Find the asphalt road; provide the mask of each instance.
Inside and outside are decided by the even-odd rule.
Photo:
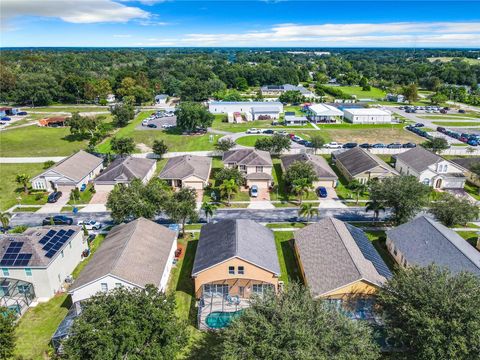
[[[263,210],[238,208],[240,209],[218,209],[212,220],[233,219],[249,219],[260,222],[287,222],[298,221],[298,208],[283,208]],[[363,207],[349,207],[346,208],[319,209],[319,214],[318,218],[332,216],[345,221],[367,221],[372,220],[372,213],[366,213]],[[57,214],[16,213],[15,213],[10,222],[11,226],[25,225],[30,226],[37,226],[41,225],[43,219]],[[73,218],[75,224],[81,220],[92,218],[106,225],[113,224],[109,212],[97,212],[93,213],[62,214]],[[164,216],[160,216],[155,219],[161,223],[170,223],[169,219]],[[381,214],[380,218],[383,219],[391,213],[387,212]],[[205,222],[205,218],[203,218],[203,213],[201,213],[200,222]]]

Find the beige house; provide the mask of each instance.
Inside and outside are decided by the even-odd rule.
[[[457,165],[458,165],[464,169],[464,174],[469,182],[470,182],[478,186],[480,186],[480,175],[478,175],[472,171],[473,166],[478,166],[479,163],[480,165],[480,156],[475,156],[477,157],[458,158],[450,160],[453,163]]]
[[[33,189],[50,191],[59,190],[68,193],[75,187],[79,189],[84,185],[85,186],[97,176],[103,168],[103,159],[82,150],[64,159],[51,168],[36,176],[30,180]]]
[[[145,185],[152,177],[156,168],[156,162],[154,159],[138,158],[130,156],[125,157],[117,157],[94,181],[96,191],[103,191],[108,192],[112,190],[115,185],[120,184],[129,184],[134,179],[140,179]]]
[[[273,179],[272,174],[273,163],[269,152],[255,149],[239,149],[237,150],[232,150],[224,152],[222,159],[225,167],[232,168],[237,168],[245,175],[246,185],[248,187],[255,185],[260,189],[268,189],[272,184]]]
[[[281,157],[281,165],[284,174],[292,164],[296,162],[305,162],[311,164],[318,178],[318,180],[312,183],[315,188],[321,186],[332,188],[336,187],[337,182],[338,178],[332,168],[331,168],[324,157],[304,153],[300,154],[285,155]]]
[[[212,163],[212,159],[209,157],[188,155],[181,156],[170,158],[165,166],[159,174],[159,178],[166,181],[170,185],[175,188],[189,187],[198,190],[204,189],[208,184]]]
[[[332,156],[338,169],[348,181],[357,180],[361,183],[365,184],[372,179],[380,179],[392,176],[396,176],[400,174],[377,156],[364,149],[359,147],[356,147],[345,151],[338,151],[333,153]]]

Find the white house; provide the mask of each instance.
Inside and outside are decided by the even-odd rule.
[[[168,95],[164,94],[160,94],[155,96],[155,104],[158,105],[162,105],[166,104],[168,97]]]
[[[328,123],[335,122],[339,119],[343,118],[343,112],[335,107],[327,104],[319,103],[321,104],[315,104],[308,106],[306,110],[307,114],[309,120],[316,123],[321,122],[326,122]]]
[[[10,234],[0,235],[0,306],[5,306],[20,314],[33,302],[40,302],[47,301],[64,288],[65,279],[70,275],[81,260],[83,251],[88,247],[80,227],[76,226],[49,226],[28,228],[23,234]]]
[[[148,284],[153,284],[163,291],[166,289],[174,258],[177,247],[177,236],[176,232],[145,218],[140,218],[131,222],[118,225],[113,228],[73,284],[69,291],[73,303],[87,299],[99,292],[107,292],[117,287],[136,288],[143,288]]]
[[[33,189],[52,191],[57,190],[63,191],[67,193],[75,187],[80,189],[82,185],[86,185],[98,175],[103,168],[103,159],[81,150],[76,153],[64,159],[51,168],[40,174],[30,180]]]
[[[463,189],[466,179],[464,174],[466,170],[459,165],[449,161],[421,147],[416,147],[403,153],[398,154],[393,157],[396,159],[395,168],[400,174],[407,175],[414,175],[419,181],[436,189]]]
[[[262,119],[278,119],[283,111],[283,104],[279,102],[255,102],[251,101],[233,102],[215,101],[209,103],[209,111],[213,114],[223,114],[238,113],[245,114],[247,121]]]
[[[343,110],[344,112],[344,119],[354,124],[373,124],[392,123],[392,117],[391,112],[385,110],[374,108],[347,108]]]

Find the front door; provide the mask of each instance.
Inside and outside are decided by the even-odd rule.
[[[440,188],[442,187],[442,179],[437,179],[435,183],[435,188],[439,189]]]
[[[239,286],[239,296],[243,298],[244,296],[244,290],[245,290],[244,286]]]

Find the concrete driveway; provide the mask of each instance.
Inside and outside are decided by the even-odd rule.
[[[90,204],[106,204],[108,198],[109,192],[110,191],[96,191],[89,203]]]
[[[40,208],[37,212],[38,213],[60,213],[61,209],[66,205],[69,200],[69,196],[67,192],[63,192],[61,197],[58,199],[56,203],[47,203]]]

